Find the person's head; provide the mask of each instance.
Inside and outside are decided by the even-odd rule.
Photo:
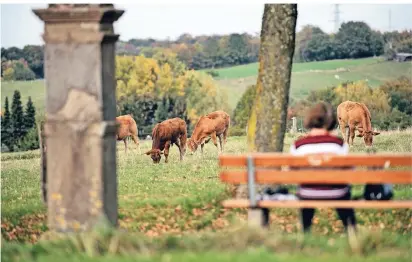
[[[332,106],[328,103],[324,102],[320,102],[312,107],[308,112],[305,117],[304,122],[304,127],[307,129],[325,129],[329,131],[333,130],[336,126],[337,122],[335,111]]]

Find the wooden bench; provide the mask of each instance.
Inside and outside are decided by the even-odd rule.
[[[412,200],[367,201],[363,200],[341,200],[337,201],[327,200],[256,200],[255,185],[260,184],[317,184],[321,183],[336,184],[379,184],[383,183],[398,184],[412,184],[412,154],[358,155],[353,154],[345,156],[327,155],[296,156],[279,153],[256,153],[247,155],[219,155],[219,164],[221,169],[220,178],[222,182],[233,184],[247,184],[249,199],[232,199],[224,200],[222,205],[227,208],[248,208],[248,219],[249,225],[268,226],[269,222],[269,208],[301,208],[305,207],[320,208],[368,208],[375,209],[412,208]],[[396,189],[393,194],[396,198]],[[394,170],[393,167],[401,167]]]

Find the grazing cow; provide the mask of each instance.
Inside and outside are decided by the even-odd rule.
[[[169,119],[155,125],[152,131],[152,149],[145,153],[146,155],[150,155],[154,163],[159,163],[161,159],[161,154],[165,154],[165,163],[168,163],[168,159],[169,151],[170,146],[174,144],[179,148],[180,154],[180,161],[182,161],[185,153],[185,147],[187,136],[187,127],[185,121],[180,118],[172,118],[174,119]],[[164,153],[162,152],[164,149]]]
[[[194,153],[197,149],[200,144],[201,146],[201,151],[203,154],[203,148],[206,143],[208,143],[211,138],[217,149],[218,147],[216,137],[218,137],[220,145],[221,152],[223,152],[225,144],[227,140],[227,136],[230,125],[230,115],[223,111],[215,111],[201,117],[198,121],[194,129],[191,137],[188,141],[187,145],[190,151]]]
[[[138,136],[138,131],[136,123],[132,116],[129,113],[128,115],[124,115],[116,117],[116,120],[119,125],[118,130],[117,128],[116,140],[119,141],[124,141],[125,147],[125,152],[127,152],[127,138],[130,136],[137,146],[139,153],[141,153]]]
[[[372,131],[371,119],[371,115],[368,109],[365,104],[349,101],[345,101],[340,104],[337,108],[337,114],[338,120],[342,135],[345,139],[348,144],[353,145],[353,140],[355,136],[355,131],[357,128],[359,133],[356,137],[363,137],[366,146],[372,146],[373,142],[373,136],[379,135],[381,133]],[[345,133],[345,129],[348,125],[349,131],[347,137]],[[349,142],[349,137],[351,141]]]

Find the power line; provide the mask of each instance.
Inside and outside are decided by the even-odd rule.
[[[392,31],[391,20],[391,11],[389,8],[388,15],[388,27],[389,31]]]
[[[340,5],[339,4],[335,4],[334,7],[334,19],[332,20],[334,23],[334,29],[335,33],[337,33],[339,29],[340,25],[341,21],[340,23],[340,17],[341,11],[340,13],[339,7]]]

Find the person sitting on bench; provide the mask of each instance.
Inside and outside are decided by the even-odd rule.
[[[349,150],[348,146],[342,139],[329,133],[335,128],[337,121],[335,111],[330,104],[322,102],[317,104],[310,109],[304,119],[304,127],[310,130],[308,135],[295,141],[291,146],[290,151],[291,155],[324,154],[328,154],[347,155]],[[303,185],[303,184],[298,187],[297,195],[300,200],[351,200],[351,185],[311,184]],[[336,209],[339,217],[342,221],[346,232],[349,225],[356,227],[356,221],[354,209],[340,208]],[[314,208],[303,208],[299,210],[304,233],[310,231],[315,210]]]

